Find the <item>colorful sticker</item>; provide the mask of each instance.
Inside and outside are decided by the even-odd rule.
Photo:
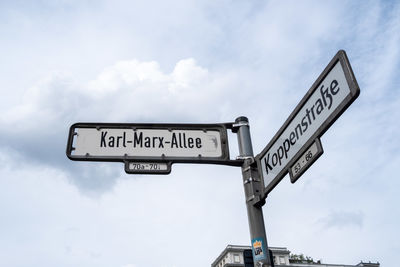
[[[253,256],[255,261],[263,260],[267,258],[267,253],[264,239],[261,236],[260,238],[256,238],[252,240],[252,244]]]

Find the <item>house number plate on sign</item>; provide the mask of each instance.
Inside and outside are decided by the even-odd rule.
[[[306,170],[323,154],[323,151],[321,143],[319,139],[316,139],[314,143],[305,151],[295,163],[289,170],[291,182],[295,183]]]
[[[171,163],[167,162],[127,162],[125,165],[125,170],[127,173],[134,174],[169,174],[171,171]]]

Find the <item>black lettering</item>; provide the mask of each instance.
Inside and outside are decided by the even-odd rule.
[[[296,128],[295,126],[296,139],[298,140],[299,139],[299,135],[298,131],[299,129],[300,135],[301,136],[303,134],[300,124],[297,124]]]
[[[272,165],[275,167],[277,165],[278,161],[278,156],[275,152],[272,156]]]
[[[288,139],[285,139],[284,143],[283,143],[285,154],[285,158],[287,158],[287,153],[290,149],[290,143]]]
[[[119,143],[122,138],[123,140],[123,136],[118,136],[117,139],[117,147],[119,147]]]
[[[151,144],[151,140],[150,137],[145,137],[144,140],[144,145],[146,148],[150,148]]]
[[[107,147],[105,137],[106,139],[106,136],[108,132],[106,130],[105,132],[101,132],[101,138],[100,147]]]
[[[341,88],[336,86],[338,86],[338,82],[335,80],[334,79],[331,83],[330,88],[331,94],[334,95],[336,95],[339,91],[340,89]],[[337,87],[337,91],[336,89],[335,91],[336,88]]]
[[[183,135],[183,144],[184,148],[187,148],[186,143],[186,136],[184,132]]]
[[[179,138],[179,147],[182,148],[184,148],[182,146],[181,133],[178,134]]]
[[[322,101],[319,97],[315,104],[317,105],[316,111],[318,116],[322,111],[323,111],[324,107],[322,103]]]
[[[325,90],[323,90],[324,86],[322,85],[320,89],[320,91],[325,108],[328,105],[328,110],[329,109],[331,108],[332,102],[332,96],[329,92],[328,88]],[[329,104],[328,104],[327,103],[327,99],[329,99]]]
[[[114,147],[115,143],[115,137],[111,136],[110,138],[109,136],[109,141],[108,146],[110,147]]]
[[[164,137],[158,137],[159,141],[159,148],[164,148],[164,144],[163,143]]]
[[[295,136],[295,132],[291,132],[290,135],[289,139],[290,137],[290,141],[291,145],[294,145],[296,142]]]
[[[314,104],[311,108],[311,111],[312,115],[314,121],[315,119],[314,108]]]
[[[196,146],[197,148],[201,148],[202,147],[201,140],[200,138],[196,138],[195,142],[196,140]]]
[[[137,144],[138,146],[143,147],[143,134],[141,131],[138,137],[137,132],[134,132],[134,142],[133,144],[135,148]]]
[[[178,145],[176,135],[174,132],[172,135],[171,146],[171,148],[174,148],[174,145],[177,149],[178,147]]]
[[[193,148],[195,146],[193,145],[194,141],[193,138],[189,137],[188,140],[188,146],[189,148]]]
[[[302,129],[304,133],[308,128],[308,124],[306,120],[305,121],[306,117],[303,117],[301,124],[304,128]]]
[[[284,153],[284,148],[281,146],[280,146],[277,151],[278,157],[279,165],[281,165],[281,159],[283,159]]]
[[[308,121],[311,126],[312,123],[309,115],[310,113],[310,112],[307,107],[306,112],[306,114]]]
[[[152,138],[153,144],[152,142],[152,147],[155,148],[155,142],[156,144],[155,140],[159,138],[158,137],[154,137]]]
[[[267,157],[268,158],[264,158],[264,162],[266,167],[267,176],[270,169],[271,171],[272,169],[272,167],[269,162],[269,158],[270,154],[268,152]]]
[[[126,147],[126,133],[124,130],[123,135],[123,147]]]

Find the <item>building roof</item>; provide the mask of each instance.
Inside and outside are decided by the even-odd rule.
[[[361,261],[360,263],[355,266],[370,267],[379,267],[380,265],[380,263],[379,262],[373,263],[370,262],[366,263]]]
[[[215,266],[219,261],[223,259],[224,255],[229,252],[243,252],[243,250],[250,249],[251,249],[251,246],[239,245],[227,245],[227,246],[220,254],[216,259],[211,265],[211,266]],[[290,254],[290,252],[287,248],[283,247],[267,247],[275,254]],[[233,266],[236,264],[231,264],[228,266],[232,265]],[[243,264],[239,265],[242,266],[242,265]]]
[[[367,263],[362,261],[356,265],[338,264],[334,264],[314,263],[298,263],[292,262],[287,266],[294,267],[380,267],[380,262],[373,263],[369,262]],[[239,245],[227,245],[226,247],[215,260],[211,265],[211,267],[215,267],[224,257],[227,253],[232,252],[242,252],[247,249],[251,249],[251,246]],[[273,254],[277,255],[288,255],[289,257],[290,252],[287,248],[283,247],[268,247],[272,252]],[[243,266],[243,264],[233,263],[226,263],[223,267],[236,267]]]

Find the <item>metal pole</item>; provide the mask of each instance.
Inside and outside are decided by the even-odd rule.
[[[264,222],[262,209],[262,205],[256,205],[256,203],[260,203],[260,199],[262,191],[262,187],[258,171],[256,166],[254,166],[254,158],[249,127],[249,123],[247,117],[239,117],[235,120],[234,131],[237,132],[239,146],[240,158],[244,159],[244,162],[242,166],[242,171],[248,218],[253,256],[255,266],[269,267],[271,266]]]

